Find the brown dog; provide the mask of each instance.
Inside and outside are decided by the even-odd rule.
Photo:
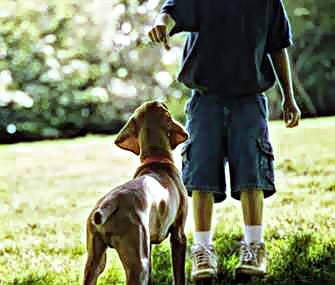
[[[84,276],[84,285],[95,285],[100,273],[104,270],[106,258],[106,250],[108,246],[116,249],[125,270],[128,285],[145,285],[150,284],[150,276],[151,262],[150,258],[151,244],[161,243],[170,234],[175,285],[185,285],[185,275],[184,271],[186,244],[186,237],[184,231],[185,222],[187,214],[187,199],[186,192],[177,169],[173,164],[172,151],[177,145],[189,138],[183,127],[173,120],[164,104],[155,101],[146,103],[137,109],[117,136],[115,143],[121,148],[131,151],[140,157],[142,164],[137,170],[132,180],[114,189],[100,199],[88,218],[87,223],[87,244],[88,256]]]

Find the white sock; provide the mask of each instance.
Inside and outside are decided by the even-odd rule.
[[[244,238],[246,243],[249,244],[252,242],[263,242],[263,232],[262,225],[245,225]]]
[[[194,234],[194,242],[195,244],[210,245],[212,243],[211,240],[211,231],[195,231]]]

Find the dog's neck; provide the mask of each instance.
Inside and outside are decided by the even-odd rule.
[[[154,156],[150,157],[147,157],[142,160],[141,161],[142,166],[145,165],[153,163],[171,164],[173,164],[173,160],[170,158],[162,156]]]
[[[158,161],[167,162],[173,162],[173,159],[172,152],[166,151],[164,149],[160,149],[155,147],[151,148],[147,148],[146,151],[142,151],[142,148],[141,150],[140,159],[142,164],[146,161],[152,161],[160,162]]]

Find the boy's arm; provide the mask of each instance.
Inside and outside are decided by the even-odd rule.
[[[291,74],[290,63],[289,57],[286,48],[272,52],[271,54],[270,54],[274,68],[276,72],[281,89],[282,95],[282,105],[285,123],[286,123],[286,127],[291,128],[297,126],[301,117],[301,113],[294,96],[293,89]]]
[[[271,8],[270,13],[271,25],[268,34],[267,43],[267,47],[266,49],[272,60],[273,66],[277,75],[283,99],[282,100],[282,104],[284,119],[287,127],[290,128],[297,126],[299,122],[301,113],[294,97],[291,75],[289,56],[286,48],[292,44],[292,34],[288,18],[283,4],[283,0],[271,0],[269,3]]]
[[[163,43],[165,49],[169,51],[170,47],[168,43],[168,35],[172,27],[175,26],[176,22],[177,15],[176,10],[176,0],[165,0],[161,8],[160,13],[157,17],[153,26],[149,32],[148,31],[148,35],[151,41],[155,43]]]

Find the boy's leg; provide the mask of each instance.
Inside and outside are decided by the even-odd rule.
[[[263,231],[262,227],[263,213],[263,206],[264,196],[263,191],[256,189],[251,189],[241,193],[241,203],[243,215],[244,225],[244,241],[249,244],[253,242],[259,243],[263,242]]]
[[[255,189],[257,188],[253,189],[252,189],[241,192],[240,197],[242,208],[243,214],[243,218],[246,225],[258,225],[262,223],[263,215],[263,214],[264,192],[260,189]]]
[[[193,200],[193,212],[195,225],[194,240],[194,244],[192,247],[192,277],[194,280],[215,276],[217,268],[215,252],[211,242],[211,226],[213,203],[222,201],[226,198],[225,191],[225,182],[224,171],[226,139],[225,133],[226,111],[222,105],[218,104],[217,99],[212,96],[208,96],[197,93],[194,93],[186,107],[186,127],[190,135],[189,139],[184,145],[182,151],[182,171],[183,181],[189,193]]]
[[[211,230],[212,214],[213,210],[214,198],[213,193],[207,192],[193,191],[192,194],[193,213],[194,221],[195,232],[206,232]],[[202,241],[200,240],[197,242],[202,243],[206,243],[206,241]]]
[[[258,189],[246,189],[246,191],[241,192],[240,196],[244,223],[244,240],[241,245],[241,250],[240,263],[236,270],[236,274],[259,275],[263,275],[266,271],[266,253],[263,238],[263,228],[262,224],[263,216],[263,208],[264,194],[262,190]]]
[[[228,155],[230,170],[232,194],[233,198],[241,200],[244,222],[244,239],[241,243],[241,250],[240,263],[237,269],[237,273],[253,275],[261,275],[265,273],[265,251],[262,234],[263,202],[264,198],[268,197],[275,193],[272,146],[269,140],[267,121],[268,116],[267,103],[267,98],[261,94],[256,96],[242,99],[234,106],[232,106],[232,117],[229,132]]]
[[[194,244],[192,248],[192,279],[197,279],[208,278],[216,276],[217,272],[217,265],[216,256],[214,248],[212,244],[211,235],[212,213],[213,211],[214,197],[213,193],[207,192],[201,192],[196,190],[192,192],[192,204],[193,208],[194,228]]]

